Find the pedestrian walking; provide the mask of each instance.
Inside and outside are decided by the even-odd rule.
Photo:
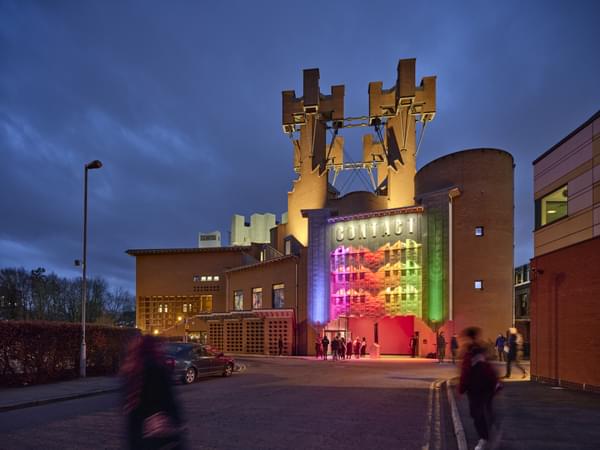
[[[505,358],[505,353],[504,348],[506,343],[506,339],[502,333],[500,333],[497,338],[495,342],[495,346],[497,353],[498,359],[499,361],[503,361],[507,358]]]
[[[326,334],[324,334],[324,335],[321,342],[322,343],[323,357],[324,360],[327,360],[327,356],[329,344],[329,339],[328,339]]]
[[[473,419],[474,425],[479,437],[478,443],[474,450],[487,449],[494,420],[493,407],[493,399],[497,391],[501,388],[495,370],[486,358],[486,350],[480,340],[481,330],[476,327],[470,327],[463,331],[464,337],[468,340],[462,362],[459,386],[459,394],[467,393],[469,404],[470,414]]]
[[[437,337],[437,349],[438,363],[443,363],[445,358],[445,352],[446,342],[443,331],[440,331]]]
[[[127,421],[128,449],[159,449],[163,448],[176,449],[183,449],[183,422],[172,388],[170,372],[165,364],[165,359],[160,346],[160,342],[151,336],[145,336],[136,338],[131,344],[121,371],[124,382],[124,411]]]
[[[451,338],[450,346],[452,357],[452,363],[455,364],[457,352],[459,347],[457,338],[456,334],[453,334]]]
[[[366,355],[366,350],[367,344],[366,339],[364,336],[360,345],[360,353],[361,357],[365,357]]]
[[[522,373],[522,378],[526,378],[527,374],[526,370],[521,366],[520,361],[520,357],[522,353],[522,346],[520,351],[518,343],[519,338],[517,332],[515,328],[511,328],[509,332],[508,343],[507,341],[508,351],[506,357],[506,371],[505,378],[511,378],[511,367],[513,363]],[[522,337],[521,340],[522,343]]]
[[[350,338],[349,338],[346,345],[346,357],[347,359],[351,359],[352,355],[353,345],[352,339]]]
[[[346,347],[346,342],[344,337],[341,337],[340,341],[339,352],[340,359],[343,360],[345,359]]]

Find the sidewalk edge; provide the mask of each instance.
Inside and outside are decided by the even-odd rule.
[[[454,431],[457,443],[458,450],[467,450],[467,445],[466,438],[462,421],[459,414],[450,379],[445,381],[448,400],[450,406]]]
[[[28,401],[30,402],[17,403],[6,405],[0,405],[0,413],[13,410],[21,409],[66,401],[99,395],[107,393],[117,392],[120,388],[116,387],[112,388],[103,389],[82,393],[68,395],[60,397],[55,397],[38,400]]]

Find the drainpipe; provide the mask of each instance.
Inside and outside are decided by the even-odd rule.
[[[229,312],[229,276],[226,272],[225,274],[226,288],[226,295],[225,302],[226,300],[225,308],[225,312]]]
[[[449,301],[448,306],[448,320],[453,321],[453,331],[455,331],[453,311],[453,199],[461,195],[459,188],[453,188],[448,193],[448,215],[449,227],[448,225],[449,233],[449,256],[448,260],[449,272],[449,290],[448,297]]]
[[[298,348],[297,329],[298,323],[297,325],[298,309],[298,260],[299,259],[295,258],[295,301],[294,334],[294,354],[298,356]]]

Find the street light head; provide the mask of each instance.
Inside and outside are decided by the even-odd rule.
[[[95,160],[85,165],[85,168],[89,170],[96,169],[100,169],[102,166],[102,162],[98,160]]]

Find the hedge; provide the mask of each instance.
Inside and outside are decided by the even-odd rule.
[[[79,366],[81,335],[81,324],[40,321],[0,321],[0,386],[11,386],[44,383],[75,378],[79,376]],[[139,330],[132,328],[121,328],[93,325],[86,325],[87,371],[88,376],[117,374],[127,344],[131,338],[139,334]]]

